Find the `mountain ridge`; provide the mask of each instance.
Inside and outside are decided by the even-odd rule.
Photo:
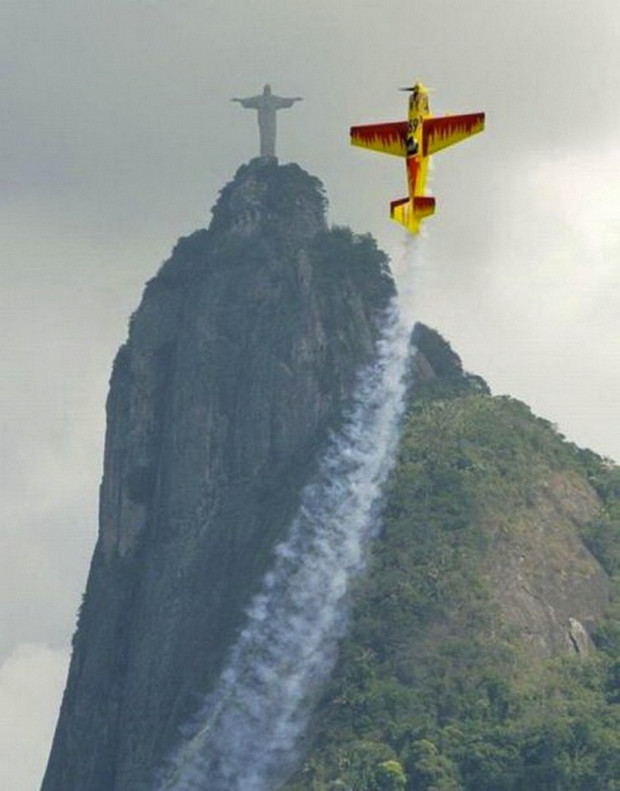
[[[242,166],[220,193],[210,226],[181,239],[145,291],[113,366],[109,393],[99,536],[78,621],[69,676],[42,791],[142,791],[169,756],[183,730],[214,685],[244,623],[244,614],[299,506],[302,488],[313,476],[329,436],[341,424],[363,368],[376,359],[382,319],[396,292],[386,258],[370,236],[327,226],[325,195],[320,181],[296,166],[258,159]],[[532,675],[543,674],[559,689],[572,691],[566,676],[552,675],[549,664],[571,655],[588,666],[612,664],[620,646],[613,620],[605,617],[620,564],[620,482],[598,456],[574,448],[518,401],[493,397],[483,379],[465,371],[457,354],[438,333],[418,323],[413,332],[407,412],[395,469],[387,485],[382,531],[370,556],[368,573],[353,586],[350,630],[308,735],[305,762],[287,789],[402,789],[513,788],[506,777],[533,782],[524,772],[523,746],[509,730],[506,712],[528,711]],[[470,744],[450,729],[467,727],[488,749],[469,761]],[[597,748],[609,779],[614,770],[607,729]],[[557,748],[558,765],[544,766],[544,783],[557,781],[564,746]],[[596,675],[598,693],[611,702],[614,692]],[[447,690],[430,683],[435,668],[441,668]],[[471,713],[479,705],[486,713],[487,731]],[[597,698],[605,724],[615,710]],[[580,772],[591,783],[592,768]]]

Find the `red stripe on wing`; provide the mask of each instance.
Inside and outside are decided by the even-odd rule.
[[[423,155],[428,156],[433,154],[442,149],[459,142],[474,134],[482,131],[484,127],[485,113],[475,113],[473,114],[459,115],[425,119],[423,123],[423,135],[422,139]]]
[[[387,123],[350,127],[351,144],[399,156],[406,156],[406,148],[407,122],[394,122]]]

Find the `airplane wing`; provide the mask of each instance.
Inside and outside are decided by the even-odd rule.
[[[351,144],[402,157],[406,157],[406,146],[407,124],[407,121],[350,127]]]
[[[475,113],[473,114],[428,118],[423,120],[422,139],[422,150],[424,156],[430,156],[441,150],[459,142],[474,134],[481,132],[484,128],[485,113]]]

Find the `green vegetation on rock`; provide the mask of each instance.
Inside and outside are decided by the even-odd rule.
[[[570,445],[549,423],[533,416],[525,405],[511,398],[490,396],[482,380],[463,374],[458,359],[441,339],[426,332],[418,344],[443,373],[418,385],[405,423],[396,466],[387,490],[382,531],[374,545],[367,572],[354,591],[350,632],[342,647],[337,669],[317,711],[312,730],[313,747],[299,773],[287,784],[287,791],[406,789],[410,791],[518,791],[522,789],[620,789],[620,631],[609,599],[614,577],[620,573],[620,471],[591,452]],[[570,631],[573,625],[587,624],[580,647]]]

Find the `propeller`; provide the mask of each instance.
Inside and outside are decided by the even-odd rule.
[[[400,91],[413,92],[420,90],[424,90],[425,92],[429,92],[434,90],[426,87],[419,82],[414,85],[409,87],[403,87],[399,88]]]

